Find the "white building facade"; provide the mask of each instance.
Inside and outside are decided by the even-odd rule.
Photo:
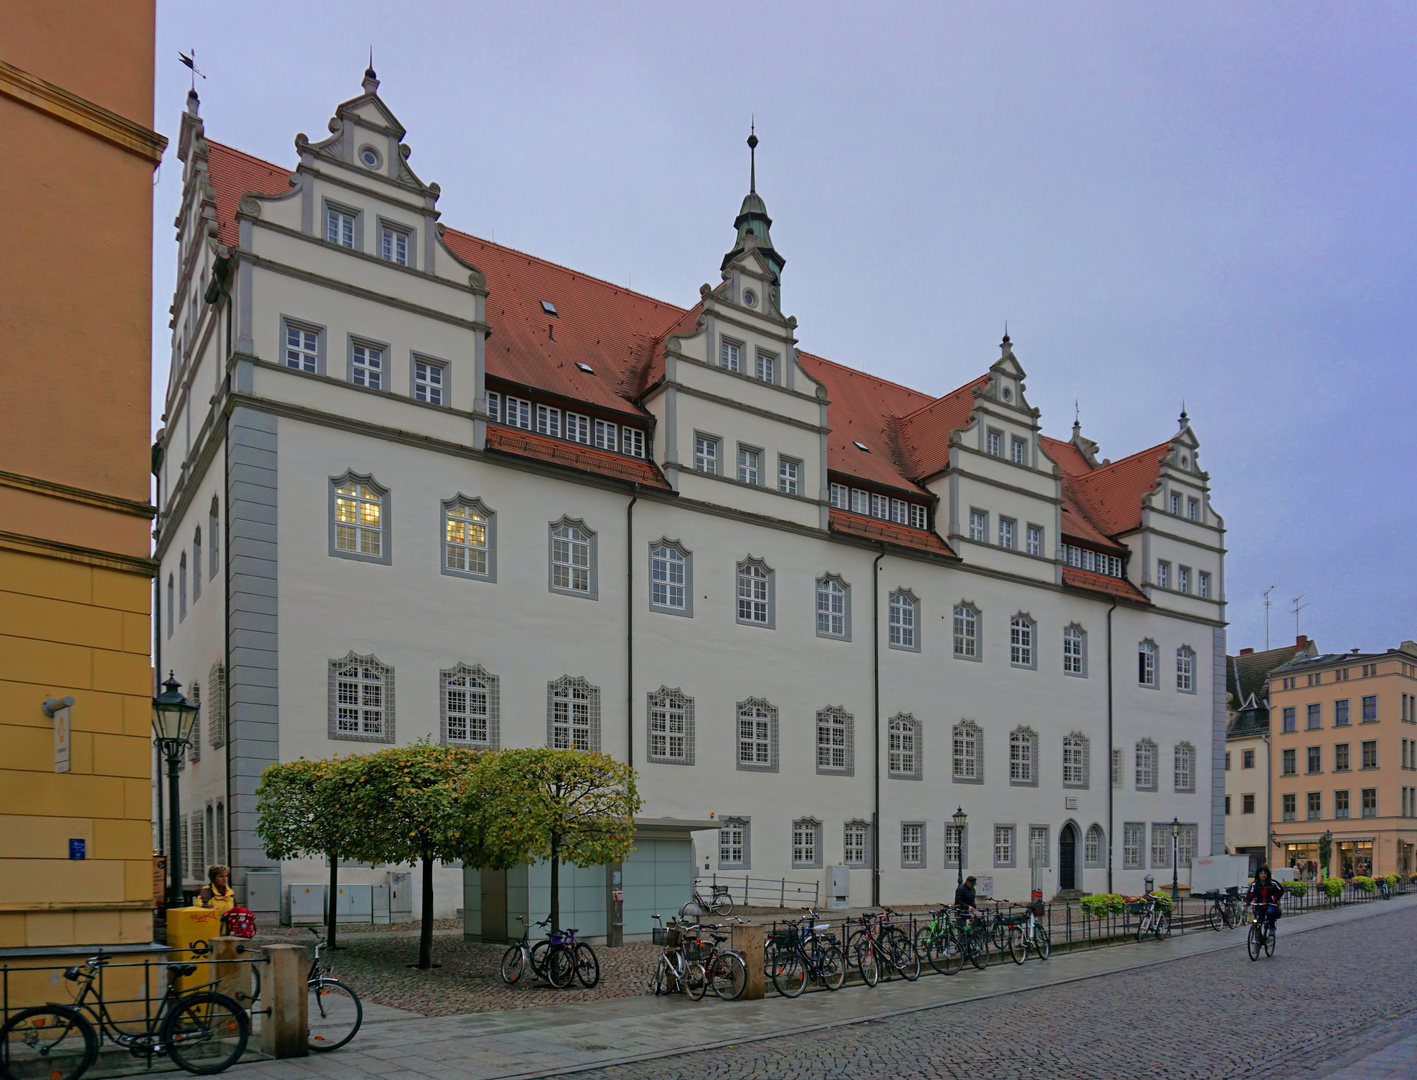
[[[1070,442],[1044,437],[1008,337],[992,367],[941,399],[800,352],[780,302],[783,265],[755,190],[742,202],[735,244],[692,308],[679,308],[455,231],[438,223],[438,189],[411,172],[402,129],[369,71],[360,96],[339,106],[324,143],[297,136],[295,168],[279,168],[207,140],[192,98],[179,142],[186,175],[166,425],[160,437],[158,667],[200,687],[203,730],[182,777],[186,862],[194,885],[205,862],[230,862],[235,883],[322,881],[319,863],[273,864],[254,837],[254,787],[268,764],[430,739],[491,748],[545,744],[605,751],[639,770],[646,840],[679,835],[697,874],[824,882],[828,867],[849,867],[852,904],[922,902],[949,896],[960,869],[992,880],[994,895],[1023,898],[1035,852],[1047,891],[1140,891],[1145,874],[1170,875],[1172,820],[1181,822],[1181,880],[1191,857],[1223,851],[1225,718],[1224,533],[1187,419],[1159,446],[1108,464],[1075,425]],[[463,904],[460,871],[444,867],[436,880],[440,916]],[[949,823],[957,806],[969,815],[962,837]]]

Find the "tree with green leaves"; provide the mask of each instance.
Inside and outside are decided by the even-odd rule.
[[[353,770],[345,812],[352,821],[349,855],[367,862],[422,863],[422,919],[418,968],[432,968],[433,908],[433,869],[435,862],[463,859],[480,866],[477,852],[470,846],[461,791],[484,752],[420,741],[404,747],[391,747],[348,760]]]
[[[356,758],[335,758],[297,761],[271,765],[263,772],[257,791],[257,834],[268,856],[275,859],[326,856],[329,861],[329,887],[326,917],[329,946],[336,946],[336,903],[339,859],[353,848],[356,824],[346,810],[357,771]]]
[[[633,848],[634,815],[641,806],[633,768],[602,754],[543,748],[506,749],[482,758],[462,786],[463,816],[466,822],[466,848],[472,864],[501,870],[530,861],[547,860],[550,866],[550,923],[552,930],[560,930],[559,867],[563,861],[582,868],[623,860]]]

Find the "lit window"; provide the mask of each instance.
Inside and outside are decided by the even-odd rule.
[[[756,376],[759,380],[770,383],[775,383],[775,370],[776,358],[771,355],[759,352],[756,356]]]
[[[354,384],[374,389],[382,389],[384,385],[383,374],[384,355],[381,347],[356,342],[351,345],[351,380]]]
[[[579,525],[564,521],[551,529],[552,589],[589,595],[591,591],[592,553],[591,534]]]
[[[847,611],[847,590],[841,581],[833,577],[827,577],[817,581],[816,592],[816,627],[818,636],[845,638],[848,634]]]
[[[739,565],[737,572],[737,609],[739,622],[768,627],[771,621],[770,580],[769,572],[757,562],[746,562]]]
[[[699,434],[695,438],[695,467],[696,471],[714,475],[719,473],[720,451],[720,443],[718,439]]]
[[[957,605],[953,611],[953,655],[959,658],[974,659],[978,658],[978,611],[970,605]]]
[[[596,447],[613,451],[618,448],[618,425],[614,423],[600,420],[594,420],[594,443]]]
[[[287,367],[313,374],[319,371],[319,335],[317,331],[293,325],[286,324],[285,361]]]
[[[780,492],[797,496],[800,492],[800,481],[801,463],[789,458],[780,457],[778,487]]]
[[[484,577],[491,577],[490,551],[490,535],[491,513],[477,501],[464,501],[460,499],[450,504],[444,504],[444,569],[449,572]]]
[[[686,609],[686,575],[687,561],[685,556],[680,550],[667,544],[658,544],[651,549],[651,603],[656,607],[678,610]]]
[[[561,411],[557,408],[541,405],[536,405],[536,429],[538,433],[559,438],[561,433]]]
[[[897,592],[891,596],[889,604],[889,643],[891,647],[910,650],[918,650],[917,625],[917,602],[910,594]]]
[[[738,468],[737,477],[739,482],[756,486],[760,483],[761,475],[761,451],[745,448],[740,446],[738,453]]]
[[[436,405],[444,405],[445,370],[442,365],[414,358],[414,395],[417,400]]]
[[[732,372],[741,372],[741,346],[737,343],[726,340],[721,343],[720,363],[722,367]]]
[[[337,552],[345,552],[377,559],[383,556],[383,491],[375,487],[370,481],[351,477],[334,483],[334,547]]]
[[[380,230],[380,250],[381,258],[401,266],[408,266],[409,234],[405,231],[385,225]]]
[[[326,238],[328,242],[352,249],[355,245],[355,214],[351,212],[332,207],[327,207],[326,220]]]

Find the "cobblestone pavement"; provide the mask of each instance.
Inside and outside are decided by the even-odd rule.
[[[1286,935],[1283,921],[1276,955],[1251,963],[1237,934],[1234,948],[1078,982],[794,1036],[596,1070],[598,1075],[619,1080],[708,1080],[824,1078],[967,1077],[973,1080],[1040,1078],[1230,1078],[1298,1076],[1354,1051],[1395,1025],[1409,1026],[1417,1014],[1411,941],[1417,938],[1417,908],[1404,906],[1378,917]]]

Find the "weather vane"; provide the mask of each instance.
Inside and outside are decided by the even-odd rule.
[[[192,84],[191,89],[195,92],[195,78],[199,76],[206,80],[207,76],[196,67],[195,60],[196,51],[193,47],[190,51],[190,55],[179,52],[179,56],[180,62],[191,70],[192,74]]]

